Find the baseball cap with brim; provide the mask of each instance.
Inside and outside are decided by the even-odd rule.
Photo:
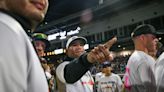
[[[87,39],[83,37],[78,36],[74,36],[70,38],[69,38],[66,44],[66,48],[68,48],[75,40],[79,40],[85,45],[87,43]]]
[[[138,26],[137,26],[131,34],[131,36],[132,38],[143,34],[152,34],[156,36],[159,35],[164,34],[163,32],[157,32],[155,28],[151,25],[147,24],[143,24]]]
[[[108,61],[104,62],[103,61],[102,66],[103,68],[110,67],[111,67],[111,63]]]
[[[39,41],[37,40],[42,41],[46,44],[46,49],[50,47],[50,41],[49,43],[48,38],[46,34],[40,33],[34,33],[32,36],[34,41]]]

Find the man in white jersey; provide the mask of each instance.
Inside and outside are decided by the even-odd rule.
[[[47,81],[37,55],[29,38],[27,34],[29,30],[34,30],[37,25],[42,21],[45,16],[48,6],[48,0],[0,0],[0,44],[1,42],[0,51],[0,92],[48,92],[48,88]]]
[[[157,88],[156,92],[163,92],[164,90],[164,51],[159,57],[156,62],[155,67],[155,76],[156,78]]]
[[[121,79],[119,75],[112,73],[112,68],[110,63],[109,62],[105,62],[104,61],[103,66],[105,72],[104,73],[104,77],[101,77],[98,81],[98,87],[97,92],[122,92],[122,90],[123,84]]]
[[[89,71],[90,67],[92,67],[92,64],[98,62],[102,62],[108,60],[112,59],[111,58],[109,51],[109,48],[116,42],[116,38],[114,38],[110,40],[106,43],[104,45],[100,45],[96,47],[88,53],[85,52],[84,47],[84,46],[87,42],[87,41],[84,37],[74,36],[70,38],[69,38],[66,44],[66,53],[68,57],[64,60],[64,62],[59,65],[56,70],[56,74],[60,81],[62,81],[66,86],[66,91],[64,92],[93,92],[93,89],[94,81],[90,72]],[[60,86],[59,84],[58,86]]]
[[[155,29],[152,25],[146,24],[142,24],[144,25],[140,25],[135,28],[131,35],[132,39],[133,40],[135,49],[133,53],[130,57],[127,64],[126,71],[124,78],[124,82],[126,91],[129,92],[155,92],[156,88],[155,79],[153,69],[154,71],[153,67],[155,63],[155,61],[152,57],[148,55],[148,52],[152,51],[152,48],[153,50],[155,44],[152,42],[156,39],[157,39],[155,35],[157,34],[156,30]]]

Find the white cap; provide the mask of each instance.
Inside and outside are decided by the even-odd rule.
[[[87,39],[83,37],[78,36],[74,36],[70,38],[69,38],[66,44],[66,48],[68,48],[73,41],[77,40],[81,40],[84,44],[84,46],[87,42]]]

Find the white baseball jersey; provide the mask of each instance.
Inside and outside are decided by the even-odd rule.
[[[0,92],[48,92],[48,88],[47,81],[42,68],[40,62],[32,45],[29,39],[29,38],[20,24],[12,17],[4,13],[0,12],[0,57]]]
[[[155,62],[155,60],[150,56],[142,51],[138,51],[136,49],[130,57],[127,64],[126,68],[126,72],[124,76],[124,80],[125,88],[127,92],[155,92],[155,84],[156,86],[155,82],[155,79],[153,69]]]
[[[155,74],[157,87],[157,91],[155,92],[164,92],[164,51],[157,60],[156,64],[155,65]]]
[[[66,65],[70,63],[68,60],[68,62],[66,61],[62,63],[57,67],[56,72],[57,76],[61,82],[62,81],[66,86],[66,92],[93,92],[93,89],[94,81],[90,72],[89,71],[84,74],[77,82],[71,84],[66,82],[65,78],[64,77],[64,69]]]
[[[109,76],[105,76],[99,79],[98,82],[98,87],[97,91],[100,92],[121,92],[123,82],[122,84],[122,82],[120,76],[117,75],[113,73]]]

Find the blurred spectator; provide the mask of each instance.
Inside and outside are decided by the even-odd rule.
[[[44,56],[45,50],[46,50],[50,47],[50,43],[47,38],[47,35],[42,33],[36,33],[32,34],[32,39],[36,50],[39,57],[40,58]]]
[[[56,91],[55,87],[56,89],[56,83],[54,82],[55,80],[55,76],[52,75],[51,73],[52,73],[49,65],[48,64],[47,60],[44,58],[43,57],[45,53],[46,50],[50,47],[50,43],[47,38],[47,35],[42,33],[36,33],[32,34],[33,43],[35,47],[37,53],[40,59],[41,64],[44,70],[48,83],[50,92],[52,92]]]
[[[104,72],[104,76],[99,79],[98,82],[98,87],[97,92],[121,92],[122,90],[123,84],[119,75],[112,73],[112,69],[111,64],[112,63],[106,62],[103,63]]]

